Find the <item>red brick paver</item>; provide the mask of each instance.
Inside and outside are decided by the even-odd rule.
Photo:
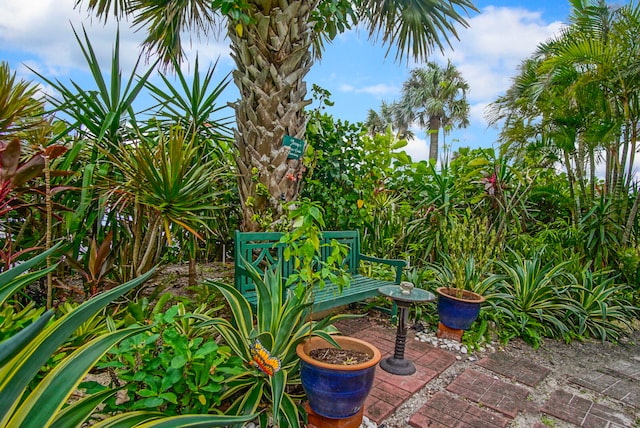
[[[412,360],[416,367],[416,373],[408,376],[394,375],[382,370],[379,366],[376,370],[376,377],[373,388],[366,402],[366,416],[374,422],[379,423],[394,412],[400,405],[450,366],[455,360],[455,356],[450,353],[416,341],[412,341],[406,346],[405,358]],[[383,359],[393,354],[393,348],[385,352],[381,350]]]
[[[589,389],[637,408],[640,408],[640,386],[638,381],[633,381],[626,378],[621,378],[604,373],[590,372],[578,377],[573,377],[569,378],[569,382]]]
[[[443,392],[438,392],[410,419],[409,425],[415,428],[433,428],[437,427],[458,428],[489,428],[506,427],[510,421],[505,417],[480,408],[475,404],[469,403],[462,399],[451,396]]]
[[[522,412],[537,416],[545,414],[563,421],[568,426],[591,428],[618,428],[635,426],[640,402],[640,356],[634,357],[629,361],[614,361],[601,369],[603,373],[586,371],[578,376],[568,378],[568,383],[577,387],[575,393],[562,390],[556,390],[542,406],[538,400],[529,399],[530,395],[538,393],[536,387],[549,375],[550,370],[526,360],[518,359],[502,353],[495,353],[477,362],[477,367],[471,367],[455,377],[444,390],[439,390],[410,417],[409,425],[415,428],[459,428],[506,427]],[[409,376],[392,375],[378,367],[373,387],[365,405],[365,414],[371,421],[382,424],[416,393],[424,389],[428,383],[439,376],[457,360],[454,354],[415,340],[415,332],[409,330],[404,355],[416,365],[416,373]],[[343,320],[337,326],[343,333],[369,341],[379,348],[383,358],[393,355],[395,344],[395,328],[389,325],[383,326],[367,319]],[[534,428],[541,428],[545,425],[537,418]],[[406,428],[406,422],[402,422],[400,427]],[[584,395],[585,391],[590,392],[587,399]],[[400,428],[394,425],[387,425],[391,428]],[[494,373],[486,374],[485,369]]]
[[[376,376],[372,390],[365,404],[365,415],[374,422],[380,423],[394,412],[399,406],[441,373],[456,361],[455,355],[451,353],[424,343],[414,340],[414,333],[410,331],[408,335],[405,350],[405,358],[411,360],[416,367],[416,373],[408,376],[393,375],[377,367]],[[395,329],[359,319],[341,321],[337,326],[341,332],[367,341],[374,344],[381,352],[383,358],[393,355],[395,346]]]
[[[511,357],[501,352],[497,352],[479,361],[478,365],[494,372],[502,375],[514,381],[533,387],[539,384],[551,371],[546,368],[523,359]]]
[[[446,389],[448,391],[482,404],[507,416],[513,419],[521,411],[527,410],[531,405],[527,398],[529,394],[528,390],[522,387],[504,382],[495,377],[484,374],[472,369],[467,369],[452,382]]]
[[[633,421],[629,420],[614,410],[585,398],[580,397],[564,390],[556,390],[541,410],[545,413],[580,427],[596,428],[600,427],[605,428],[620,428],[633,426]]]

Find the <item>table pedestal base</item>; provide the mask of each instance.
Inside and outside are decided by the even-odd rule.
[[[416,372],[415,366],[410,360],[404,359],[400,359],[393,357],[388,357],[382,360],[381,360],[379,364],[382,369],[392,374],[399,375],[410,375]]]

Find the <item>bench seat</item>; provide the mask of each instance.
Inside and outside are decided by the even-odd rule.
[[[322,287],[315,285],[313,310],[319,312],[362,301],[379,295],[378,288],[386,285],[399,284],[402,276],[402,269],[406,264],[405,260],[386,259],[360,254],[360,240],[358,231],[323,231],[322,244],[329,244],[333,239],[347,246],[348,250],[343,266],[350,276],[350,284],[340,292],[335,284],[327,283]],[[255,287],[250,277],[242,266],[242,259],[247,260],[259,271],[263,271],[267,266],[271,267],[275,264],[279,264],[284,280],[294,271],[291,260],[287,261],[283,256],[284,244],[278,243],[283,233],[275,232],[245,232],[235,231],[235,287],[246,297],[250,304],[255,305],[256,301]],[[395,271],[394,281],[390,281],[373,278],[360,274],[360,265],[362,261],[385,264],[391,266]],[[329,254],[329,250],[321,252],[321,257],[326,260]]]

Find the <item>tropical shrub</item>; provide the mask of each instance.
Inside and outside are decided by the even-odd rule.
[[[94,408],[107,395],[91,396],[63,410],[63,406],[82,378],[105,351],[116,342],[136,332],[136,330],[122,330],[102,335],[79,348],[63,360],[29,392],[27,388],[30,382],[50,357],[68,338],[72,333],[96,311],[105,306],[114,298],[123,294],[147,279],[148,275],[117,288],[85,303],[75,310],[48,324],[53,315],[51,310],[30,325],[2,343],[0,355],[0,388],[3,398],[0,408],[0,421],[3,426],[18,426],[26,421],[37,426],[47,426],[51,424],[69,424],[73,421],[80,422],[86,419]],[[29,268],[43,262],[57,247],[11,269],[0,275],[0,293],[4,296],[12,294],[33,280],[43,276],[54,267],[24,274]]]
[[[579,336],[592,337],[603,341],[610,340],[617,341],[621,334],[630,331],[632,318],[640,315],[640,309],[632,305],[627,297],[631,289],[628,285],[616,283],[616,277],[609,272],[598,271],[594,272],[586,266],[582,271],[576,286],[571,289],[571,296],[579,307],[580,311],[573,314],[574,327],[571,331]]]
[[[219,308],[209,309],[202,307],[188,313],[184,304],[178,303],[165,310],[163,305],[156,305],[151,317],[152,327],[146,331],[126,339],[112,349],[107,356],[107,361],[99,364],[98,368],[105,368],[113,371],[118,382],[114,387],[123,387],[129,399],[123,402],[110,399],[103,412],[119,412],[125,410],[146,410],[155,409],[169,415],[177,415],[191,413],[208,413],[213,409],[220,408],[224,381],[231,376],[241,372],[241,360],[232,354],[230,347],[217,344],[211,328],[203,328],[199,326],[201,319],[208,318]],[[96,390],[105,389],[93,384]]]
[[[0,341],[7,339],[38,319],[44,313],[45,309],[44,307],[36,307],[35,301],[30,301],[24,306],[17,302],[4,303],[0,308]]]

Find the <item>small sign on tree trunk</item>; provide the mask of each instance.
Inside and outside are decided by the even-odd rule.
[[[286,135],[285,135],[283,139],[283,146],[289,147],[290,149],[288,156],[289,159],[300,159],[304,151],[305,142],[303,140]]]

